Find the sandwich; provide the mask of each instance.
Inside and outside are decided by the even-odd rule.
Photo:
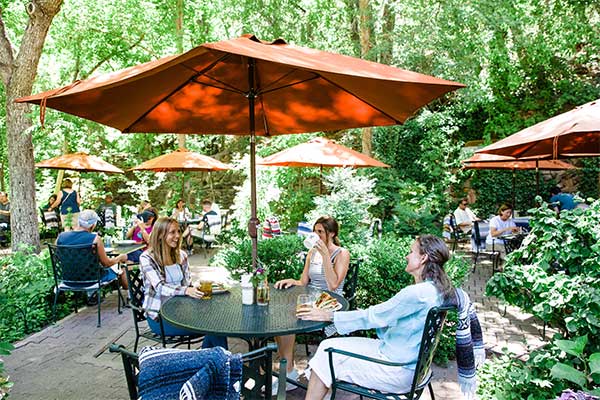
[[[339,304],[335,298],[329,294],[325,292],[322,292],[315,302],[315,306],[320,309],[327,310],[332,310],[332,311],[337,309]]]

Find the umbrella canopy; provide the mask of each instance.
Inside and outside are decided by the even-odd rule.
[[[165,154],[146,161],[130,170],[150,170],[156,172],[185,171],[222,171],[231,169],[231,166],[213,158],[181,148],[169,153]],[[184,181],[184,176],[182,175],[181,195],[183,199],[185,186]],[[210,182],[212,192],[212,178]]]
[[[267,157],[258,162],[259,165],[270,166],[305,167],[349,167],[353,168],[368,167],[388,167],[390,166],[347,147],[343,146],[325,138],[319,137],[310,140],[309,142],[297,145]]]
[[[221,171],[231,169],[231,166],[213,158],[181,148],[173,152],[162,155],[146,161],[130,170],[149,170],[157,172],[180,171]]]
[[[520,160],[513,157],[503,156],[493,154],[477,153],[468,159],[462,161],[464,169],[497,169],[512,170],[512,206],[516,207],[516,193],[515,189],[516,185],[516,170],[537,170],[536,181],[536,193],[539,194],[539,170],[561,170],[576,169],[578,168],[569,163],[558,160]]]
[[[124,171],[98,157],[82,152],[76,152],[78,153],[67,154],[50,159],[38,162],[34,166],[41,168],[72,170],[84,172],[124,173]]]
[[[476,153],[489,153],[527,159],[544,158],[556,159],[560,158],[600,156],[600,99],[598,99],[551,118],[525,129],[480,150]]]
[[[468,159],[462,161],[464,169],[498,169],[521,170],[532,170],[536,169],[549,170],[558,170],[577,169],[572,164],[557,160],[521,160],[510,157],[483,153],[479,154],[476,154]]]
[[[168,57],[102,76],[76,82],[68,86],[16,100],[41,105],[40,116],[42,120],[46,106],[114,127],[124,132],[185,133],[210,133],[250,135],[251,217],[248,227],[252,242],[252,262],[256,266],[257,244],[255,135],[272,135],[400,124],[422,106],[444,94],[465,86],[458,83],[355,58],[287,44],[283,39],[264,43],[251,34],[234,39],[201,45],[181,55]]]

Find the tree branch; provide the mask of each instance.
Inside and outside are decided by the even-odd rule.
[[[7,85],[10,77],[13,65],[14,59],[12,48],[12,45],[6,34],[6,31],[3,19],[1,15],[2,10],[0,8],[0,78],[4,83],[5,87]]]
[[[85,79],[92,75],[95,70],[96,70],[105,63],[110,61],[119,51],[118,49],[115,49],[103,59],[98,62],[95,66],[93,66],[91,70],[84,76],[83,75],[81,79]],[[143,40],[146,34],[142,33],[136,42],[135,42],[129,46],[128,50],[131,50],[139,45]]]

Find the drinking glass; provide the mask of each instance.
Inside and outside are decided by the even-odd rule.
[[[299,294],[297,298],[297,302],[296,311],[297,313],[304,310],[309,309],[313,307],[313,298],[311,295],[307,294]]]
[[[212,297],[212,286],[213,282],[208,280],[202,280],[201,282],[200,280],[200,285],[199,290],[204,293],[202,299],[211,299]]]

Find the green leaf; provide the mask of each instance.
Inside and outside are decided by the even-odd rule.
[[[580,358],[582,355],[586,344],[588,340],[586,335],[579,337],[574,340],[556,340],[555,343],[559,349],[567,353]]]
[[[593,353],[589,358],[589,364],[590,372],[591,374],[595,374],[600,373],[600,353]]]
[[[567,380],[576,384],[580,387],[584,388],[587,380],[584,373],[568,365],[561,363],[556,363],[552,368],[550,372],[553,378]]]

